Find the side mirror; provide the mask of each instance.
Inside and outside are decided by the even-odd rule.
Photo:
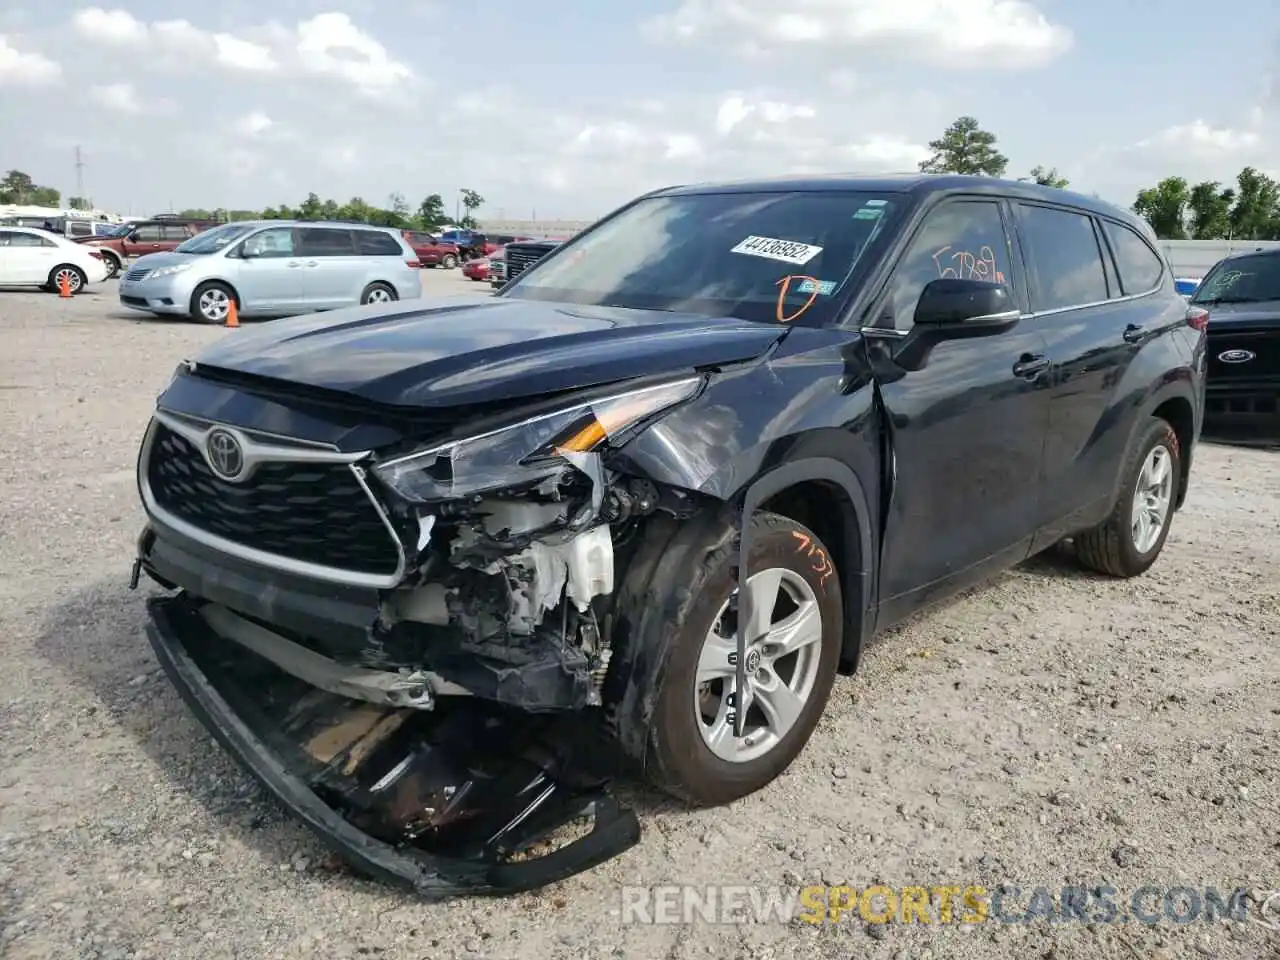
[[[914,325],[936,329],[963,328],[967,332],[981,328],[985,328],[995,332],[1013,325],[1020,315],[1008,287],[1003,284],[971,279],[941,278],[929,282],[923,289],[914,314]]]

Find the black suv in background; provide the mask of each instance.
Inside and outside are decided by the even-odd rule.
[[[1191,299],[1191,304],[1209,311],[1206,429],[1227,438],[1280,439],[1280,250],[1267,250],[1225,258],[1211,269]]]
[[[1145,222],[1116,207],[1063,190],[978,177],[793,178],[671,188],[640,197],[540,259],[490,300],[384,303],[235,332],[178,368],[159,399],[139,452],[138,483],[147,516],[135,568],[172,592],[149,600],[149,635],[160,661],[203,721],[282,799],[361,867],[432,893],[533,887],[597,863],[638,839],[637,823],[602,788],[618,756],[661,788],[694,804],[726,803],[762,788],[789,766],[816,727],[837,671],[853,672],[869,637],[916,611],[1068,538],[1083,565],[1116,577],[1136,577],[1154,564],[1184,496],[1204,410],[1205,309],[1186,304]],[[531,843],[584,814],[593,831],[542,857]]]

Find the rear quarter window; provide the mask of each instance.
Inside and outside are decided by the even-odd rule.
[[[1129,296],[1149,292],[1158,286],[1164,271],[1164,265],[1160,256],[1131,228],[1104,220],[1103,227],[1113,251],[1119,272],[1123,295]]]
[[[386,233],[376,231],[359,230],[354,231],[357,251],[360,255],[381,256],[400,256],[403,252],[399,244],[392,236]]]

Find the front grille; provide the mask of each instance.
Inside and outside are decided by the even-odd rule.
[[[524,246],[520,245],[507,245],[505,249],[505,256],[506,272],[503,279],[513,280],[550,251],[547,247],[539,245]]]
[[[1280,377],[1280,324],[1276,328],[1265,330],[1220,330],[1215,332],[1211,317],[1207,343],[1209,384],[1242,380],[1254,380],[1261,377]],[[1224,352],[1233,350],[1247,351],[1255,356],[1244,362],[1228,363],[1219,359]]]
[[[120,298],[121,302],[132,305],[144,307],[148,306],[148,301],[144,298],[126,295],[121,295]]]
[[[130,281],[139,281],[145,278],[151,272],[150,268],[140,267],[134,267],[129,270],[126,275],[126,279]]]
[[[250,547],[290,559],[362,573],[392,575],[398,568],[399,553],[370,498],[346,463],[269,462],[260,464],[248,480],[230,484],[216,477],[193,444],[158,421],[147,465],[147,482],[159,507],[205,532]]]

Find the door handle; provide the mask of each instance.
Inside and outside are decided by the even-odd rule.
[[[1142,326],[1132,323],[1127,325],[1122,335],[1125,342],[1130,343],[1136,343],[1143,339],[1144,335]]]
[[[314,260],[309,260],[306,264],[307,267],[314,267],[318,266],[318,261]]]
[[[1021,378],[1033,379],[1050,366],[1050,360],[1043,355],[1023,354],[1013,366],[1012,370],[1014,375]]]
[[[288,267],[293,268],[299,268],[302,264],[297,261],[292,261],[288,263]]]

